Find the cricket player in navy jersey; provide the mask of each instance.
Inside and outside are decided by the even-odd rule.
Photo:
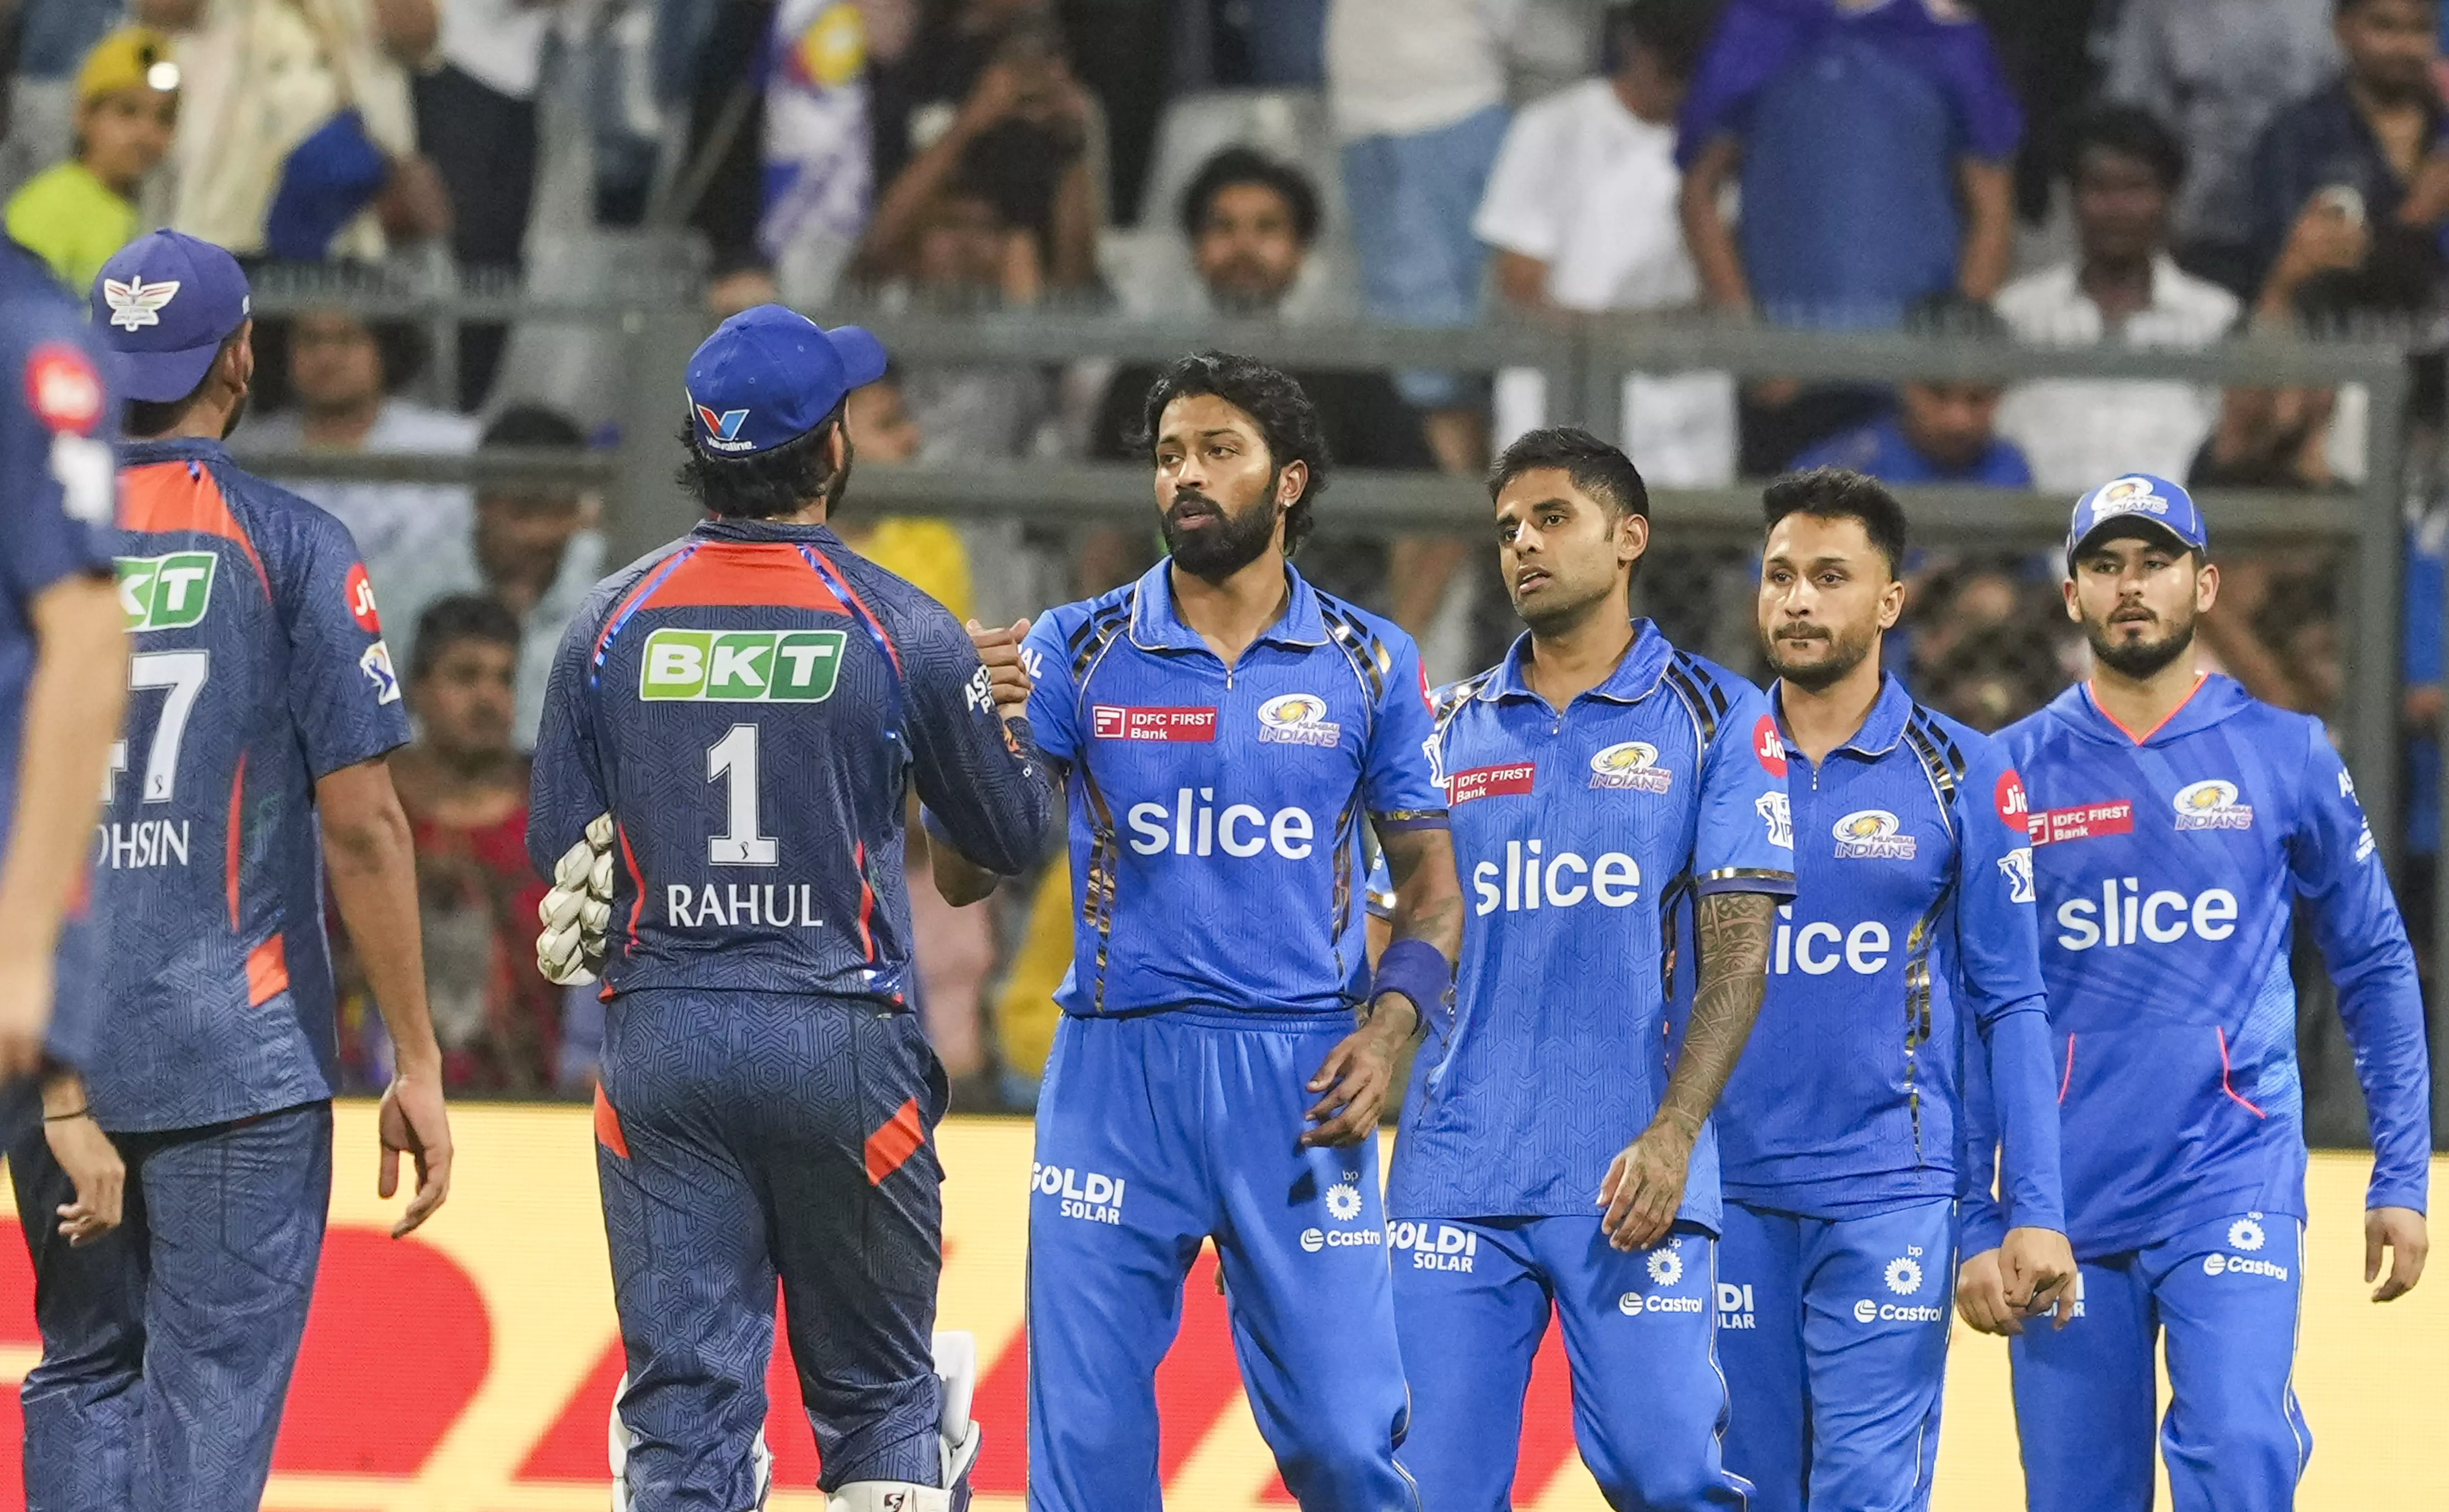
[[[447,1196],[451,1151],[436,1047],[426,1011],[412,842],[383,757],[410,735],[370,588],[347,530],[313,506],[236,469],[219,444],[242,411],[252,369],[246,282],[229,253],[173,232],[141,238],[105,265],[91,298],[114,389],[125,397],[117,593],[131,645],[129,718],[107,763],[107,804],[95,850],[105,1019],[81,1083],[91,1114],[126,1166],[125,1225],[79,1248],[29,1222],[44,1356],[23,1386],[29,1508],[254,1509],[261,1497],[318,1261],[330,1193],[335,992],[322,909],[326,882],[367,969],[397,1054],[398,1076],[382,1100],[380,1194],[395,1192],[399,1154],[415,1156],[418,1187],[394,1234],[420,1225]],[[74,1181],[42,1140],[20,1139],[10,1158],[21,1215],[52,1212]]]
[[[34,1116],[38,1088],[45,1093],[43,1131],[78,1194],[58,1214],[29,1215],[27,1230],[56,1229],[72,1240],[97,1235],[119,1222],[124,1170],[114,1149],[84,1111],[72,1070],[90,1053],[95,1012],[87,856],[100,799],[92,779],[117,732],[126,683],[126,644],[110,569],[109,534],[115,491],[109,442],[110,401],[82,312],[55,287],[44,266],[13,243],[0,239],[0,1141],[15,1142]]]
[[[1177,361],[1151,387],[1143,411],[1167,558],[1132,585],[1041,616],[1026,636],[1032,722],[1049,757],[1068,768],[1077,947],[1038,1111],[1030,1262],[1030,1503],[1034,1512],[1152,1512],[1161,1504],[1155,1372],[1178,1329],[1185,1279],[1205,1239],[1217,1243],[1247,1395],[1289,1490],[1308,1512],[1388,1512],[1418,1503],[1394,1455],[1406,1425],[1374,1134],[1398,1049],[1448,993],[1461,919],[1440,789],[1430,769],[1428,695],[1416,646],[1394,625],[1316,590],[1286,561],[1311,528],[1329,463],[1311,404],[1292,378],[1245,358],[1208,352]],[[1396,894],[1391,943],[1372,974],[1364,952],[1363,816],[1387,852]],[[956,902],[977,894],[974,876],[938,849],[938,880]]]
[[[1532,1361],[1553,1312],[1562,1320],[1582,1456],[1612,1506],[1629,1510],[1743,1507],[1749,1488],[1721,1464],[1727,1395],[1713,1354],[1719,1180],[1710,1117],[1761,1004],[1775,908],[1795,887],[1784,756],[1764,699],[1748,681],[1674,648],[1650,622],[1630,618],[1629,587],[1650,538],[1645,485],[1625,455],[1583,431],[1546,429],[1514,441],[1489,474],[1503,578],[1528,631],[1500,665],[1444,695],[1436,745],[1469,913],[1453,1011],[1437,1009],[1415,1066],[1389,1191],[1398,1326],[1413,1389],[1414,1431],[1403,1451],[1429,1512],[1496,1512],[1508,1505]],[[1685,1013],[1669,1012],[1673,942],[1694,915],[1699,982]]]
[[[948,1086],[913,1010],[912,933],[902,865],[906,795],[914,788],[966,853],[1009,875],[1039,859],[1054,800],[1024,719],[1001,717],[1027,697],[1011,646],[1000,683],[951,615],[908,583],[856,556],[830,528],[853,471],[843,402],[887,365],[876,338],[766,304],[729,318],[690,359],[685,484],[709,513],[693,530],[603,582],[570,627],[550,678],[534,773],[530,855],[558,885],[548,898],[540,964],[563,981],[600,967],[607,1012],[596,1124],[600,1183],[628,1374],[614,1407],[615,1506],[640,1512],[742,1512],[764,1503],[769,1475],[762,1439],[778,1275],[786,1301],[789,1340],[833,1512],[958,1512],[980,1439],[967,1410],[974,1357],[939,1368],[931,1338],[941,1263],[941,1167],[933,1140]]]
[[[2062,1331],[2020,1328],[1985,1168],[1968,1203],[1958,1309],[1975,1327],[2009,1333],[2028,1502],[2036,1512],[2146,1512],[2153,1499],[2154,1356],[2165,1349],[2172,1400],[2158,1435],[2178,1512],[2264,1512],[2290,1507],[2312,1441],[2290,1383],[2303,1278],[2305,1161],[2289,946],[2300,901],[2335,983],[2377,1148],[2365,1215],[2366,1274],[2383,1303],[2414,1287],[2425,1262],[2429,1083],[2415,961],[2350,779],[2318,719],[2259,704],[2230,679],[2195,672],[2189,653],[2197,616],[2212,607],[2220,584],[2202,514],[2176,483],[2140,474],[2104,484],[2074,507],[2065,601],[2091,641],[2095,674],[1999,736],[2029,794],[2042,959],[2056,1068],[2068,1226],[2080,1270],[2075,1323]]]
[[[1786,763],[1796,841],[1797,897],[1780,909],[1764,1005],[1718,1113],[1726,1198],[1719,1276],[1721,1350],[1733,1405],[1726,1459],[1754,1485],[1758,1512],[1909,1512],[1928,1506],[1938,1442],[1957,1221],[1960,1055],[1984,1058],[2004,1124],[2010,1222],[2000,1258],[2017,1315],[2056,1305],[2061,1321],[2072,1312],[2074,1263],[2062,1230],[2055,1089],[2038,962],[2025,797],[2017,775],[1989,737],[1916,703],[1881,666],[1880,642],[1902,610],[1906,519],[1883,486],[1861,473],[1821,469],[1778,480],[1764,494],[1768,526],[1758,603],[1763,653],[1778,678],[1769,694]]]

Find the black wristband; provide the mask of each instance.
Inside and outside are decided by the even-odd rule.
[[[89,1117],[89,1104],[69,1112],[58,1114],[46,1114],[42,1120],[46,1124],[64,1121],[69,1121]]]

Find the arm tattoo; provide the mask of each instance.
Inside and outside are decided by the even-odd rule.
[[[1764,994],[1767,961],[1777,898],[1761,892],[1722,892],[1701,898],[1697,914],[1698,979],[1695,1005],[1661,1110],[1661,1118],[1670,1118],[1695,1136],[1713,1108],[1747,1042]]]
[[[1456,869],[1451,833],[1443,829],[1394,831],[1380,837],[1398,897],[1392,924],[1394,939],[1420,939],[1436,947],[1450,964],[1458,960],[1463,926],[1463,899]]]

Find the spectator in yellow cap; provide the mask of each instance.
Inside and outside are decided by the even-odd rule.
[[[106,36],[85,59],[76,80],[75,156],[32,178],[7,204],[4,220],[10,236],[43,258],[72,292],[84,297],[104,263],[141,230],[136,197],[144,180],[167,153],[175,129],[180,75],[166,38],[150,29],[127,26]]]

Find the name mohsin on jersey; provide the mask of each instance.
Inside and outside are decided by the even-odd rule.
[[[1882,810],[1861,810],[1844,815],[1832,826],[1837,859],[1913,859],[1917,853],[1917,838],[1900,833],[1900,821],[1895,813]]]
[[[835,629],[805,631],[726,631],[667,626],[656,629],[646,639],[641,665],[639,697],[645,701],[817,702],[831,699],[838,683],[847,632]]]
[[[2239,802],[2240,791],[2234,782],[2214,778],[2190,783],[2174,794],[2172,805],[2176,813],[2175,828],[2180,831],[2223,830],[2244,830],[2251,827],[2253,813],[2251,807]]]
[[[1590,765],[1591,775],[1588,786],[1593,789],[1631,790],[1663,794],[1669,791],[1673,778],[1672,771],[1659,765],[1657,748],[1643,741],[1625,741],[1604,748],[1592,756]]]
[[[812,884],[730,884],[723,887],[666,884],[664,912],[668,926],[677,928],[819,928],[825,921],[814,911]]]
[[[1257,712],[1260,742],[1331,747],[1340,743],[1341,726],[1325,718],[1328,709],[1325,699],[1313,694],[1295,693],[1275,697],[1261,704]]]
[[[189,865],[190,820],[157,818],[128,822],[109,821],[97,825],[97,845],[94,865],[115,871],[144,870],[173,865],[183,867]]]

